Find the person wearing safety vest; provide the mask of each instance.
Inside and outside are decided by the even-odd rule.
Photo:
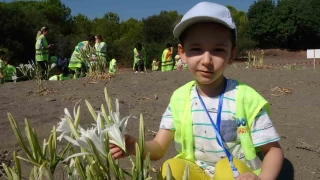
[[[3,60],[5,66],[4,71],[4,82],[13,82],[14,80],[14,78],[12,77],[16,76],[16,68],[13,66],[9,64],[9,60],[5,58],[4,61]]]
[[[155,57],[152,63],[152,71],[157,71],[159,66],[159,62],[158,62],[156,57]]]
[[[62,73],[58,75],[55,75],[49,78],[49,81],[63,81],[67,80],[72,79],[72,77],[69,73],[69,69],[67,68],[63,68]]]
[[[73,53],[72,54],[68,67],[73,71],[75,71],[74,78],[85,77],[87,72],[87,66],[89,66],[91,61],[93,61],[97,60],[97,57],[94,57],[95,51],[95,38],[93,35],[89,35],[87,41],[83,41],[77,44]]]
[[[4,55],[5,53],[2,51],[0,51],[0,84],[3,84],[4,82],[4,78],[5,74],[4,76],[5,67],[6,67],[3,60],[5,58]]]
[[[109,69],[109,73],[111,74],[115,74],[117,71],[116,59],[113,58],[110,62]]]
[[[156,137],[152,140],[145,142],[145,154],[149,153],[151,160],[159,160],[164,156],[173,140],[178,154],[175,158],[167,160],[161,168],[158,179],[166,179],[167,171],[167,166],[171,167],[171,179],[183,179],[184,170],[187,164],[189,168],[189,179],[213,179],[217,180],[224,179],[250,179],[254,180],[263,179],[276,179],[281,169],[284,157],[283,152],[278,142],[279,136],[269,117],[269,104],[263,97],[250,87],[236,80],[225,78],[223,74],[228,64],[231,64],[236,55],[236,27],[228,7],[209,2],[201,2],[196,5],[185,14],[180,22],[173,31],[174,36],[180,40],[181,44],[179,51],[182,60],[188,64],[189,69],[195,80],[188,83],[177,89],[171,97],[169,105],[163,115]],[[127,153],[135,154],[135,144],[139,140],[128,134],[125,136]],[[110,149],[111,154],[114,159],[122,158],[125,154],[118,146],[111,144]]]
[[[135,73],[139,73],[137,72],[143,73],[145,68],[146,61],[145,50],[141,43],[136,43],[135,47],[133,51],[134,57],[133,68],[135,71]]]
[[[36,62],[38,66],[41,70],[42,77],[44,78],[47,73],[48,69],[49,52],[49,48],[50,48],[54,45],[52,44],[48,44],[46,37],[47,37],[49,30],[49,28],[47,27],[42,27],[38,33],[36,38],[35,51],[36,52],[35,56]]]
[[[98,59],[104,62],[107,62],[107,44],[104,42],[102,42],[103,39],[101,35],[99,35],[95,37],[96,39],[95,47],[96,51],[96,55],[98,56]]]
[[[161,69],[162,72],[171,71],[172,71],[173,65],[172,56],[173,48],[171,44],[166,44],[166,48],[163,52],[162,54]]]

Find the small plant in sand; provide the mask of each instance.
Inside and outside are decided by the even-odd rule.
[[[299,65],[295,63],[291,63],[284,66],[284,68],[288,70],[299,70],[307,68],[306,67],[302,65]]]
[[[260,52],[260,56],[253,55],[251,51],[247,51],[248,57],[248,59],[246,63],[247,63],[247,68],[257,68],[262,69],[260,68],[264,66],[264,52],[262,49]]]
[[[43,71],[40,66],[36,65],[34,65],[35,72],[35,76],[37,87],[37,93],[42,94],[43,92],[48,90],[48,84],[47,82],[49,78],[50,74],[51,71],[55,68],[56,64],[54,63],[50,64],[52,65],[48,65],[47,70],[43,75],[42,71]]]
[[[28,64],[18,64],[20,65],[16,68],[23,74],[23,76],[28,78],[30,81],[33,77],[35,69],[35,66],[32,60],[31,63],[29,60]]]
[[[128,156],[132,164],[131,172],[124,170],[120,165],[118,161],[113,159],[109,150],[109,142],[121,147],[126,154],[125,136],[125,132],[129,116],[120,119],[120,114],[119,103],[116,98],[116,108],[114,110],[106,89],[105,90],[105,98],[108,109],[106,110],[102,103],[100,111],[95,111],[89,102],[85,102],[93,118],[94,122],[93,126],[87,129],[83,129],[80,125],[80,106],[75,105],[72,116],[66,108],[57,128],[54,126],[48,140],[44,139],[42,144],[39,143],[36,131],[31,126],[27,120],[25,120],[25,132],[27,140],[23,138],[21,131],[12,115],[8,114],[9,120],[14,133],[19,144],[24,152],[21,156],[17,156],[17,153],[13,152],[15,165],[14,167],[9,167],[2,163],[8,179],[13,180],[22,179],[20,160],[25,161],[33,166],[30,172],[29,179],[54,179],[57,167],[62,167],[68,174],[68,179],[130,179],[139,180],[152,179],[150,176],[150,156],[148,152],[145,157],[145,137],[144,119],[142,115],[140,117],[139,136],[139,140],[135,147],[136,153],[135,162]],[[68,142],[58,153],[57,149],[58,143],[64,139]],[[184,179],[188,179],[189,169],[186,165]],[[171,179],[171,171],[169,166],[168,169],[167,179]]]
[[[89,68],[88,73],[88,78],[92,80],[96,80],[100,79],[101,80],[109,79],[114,76],[110,74],[109,74],[107,70],[107,62],[101,60],[97,60],[97,61],[92,62]]]

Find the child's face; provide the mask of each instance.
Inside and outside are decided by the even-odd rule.
[[[197,81],[202,84],[210,84],[216,81],[220,77],[222,76],[227,64],[231,64],[236,52],[235,47],[232,51],[232,47],[230,30],[226,27],[220,24],[212,23],[201,23],[192,26],[188,28],[184,35],[184,42],[183,47],[179,48],[179,52],[183,61],[187,63],[189,71],[193,74]]]

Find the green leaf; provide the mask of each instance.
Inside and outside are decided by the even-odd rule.
[[[144,123],[144,119],[142,114],[140,114],[140,118],[139,131],[139,144],[140,156],[139,154],[140,158],[140,170],[143,170],[144,168],[144,156],[145,140],[145,134]],[[139,171],[137,172],[142,172],[140,171]]]
[[[149,176],[151,167],[150,166],[150,152],[148,152],[145,158],[144,169],[144,178],[148,178]]]
[[[28,159],[22,158],[24,157],[17,156],[17,158],[30,163],[38,167],[39,167],[41,166],[42,165],[34,161]]]
[[[108,172],[108,170],[104,164],[103,163],[103,159],[102,161],[101,156],[100,154],[96,148],[93,142],[88,138],[86,138],[86,140],[88,143],[91,149],[91,152],[93,152],[95,158],[98,162],[101,167],[102,167],[105,172]]]
[[[80,106],[78,106],[75,118],[74,126],[77,130],[80,120]]]
[[[10,124],[16,137],[16,138],[18,141],[20,145],[26,153],[28,157],[32,159],[34,162],[35,160],[32,155],[30,151],[28,149],[25,142],[24,141],[22,137],[21,132],[15,120],[11,114],[9,113],[8,112],[8,116]]]
[[[112,104],[111,103],[111,99],[109,97],[107,90],[107,88],[104,89],[105,98],[109,112],[109,113],[113,111]]]
[[[74,137],[79,138],[79,133],[76,129],[73,123],[72,122],[72,121],[69,116],[65,116],[67,122],[70,128],[71,132],[72,133]]]
[[[97,116],[93,108],[90,103],[86,100],[85,101],[85,102],[91,114],[95,121],[97,120]]]
[[[121,180],[125,180],[125,178],[123,170],[120,168],[119,169],[119,177]]]
[[[80,164],[80,160],[77,156],[75,159],[74,157],[75,163],[75,167],[77,171],[77,172],[79,175],[79,176],[82,180],[86,180],[85,170],[81,163]]]
[[[42,150],[42,154],[45,158],[46,157],[46,153],[47,147],[46,142],[47,144],[46,139],[44,139],[43,142]]]
[[[17,170],[18,179],[21,179],[21,168],[20,161],[17,157],[17,153],[15,150],[13,153],[14,163],[15,161],[15,166]]]
[[[31,133],[31,129],[30,131],[28,124],[27,126],[27,122],[26,120],[26,125],[25,130],[26,136],[29,143],[29,145],[31,148],[32,153],[32,157],[34,158],[36,162],[40,162],[39,161],[40,158],[38,158],[35,147],[34,146],[32,140]]]
[[[41,157],[41,159],[45,159],[45,154],[41,153],[43,152],[40,147],[40,144],[38,140],[38,136],[35,130],[33,128],[32,130],[32,138],[36,149],[38,153]]]
[[[141,170],[142,172],[141,165],[141,155],[140,157],[141,153],[139,147],[139,146],[136,142],[135,146],[136,154],[136,166],[137,178],[140,179],[141,179],[141,174],[142,174]]]
[[[108,160],[110,165],[110,169],[111,169],[115,177],[119,177],[118,173],[117,168],[113,159],[110,152],[108,154]]]
[[[108,131],[107,133],[106,131],[105,136],[104,142],[105,148],[104,147],[106,154],[109,154],[110,147],[109,146],[109,140]],[[106,175],[107,173],[108,178],[112,178],[110,176],[110,164],[108,160],[108,157],[106,157],[106,166],[107,170]]]
[[[107,125],[111,125],[112,122],[111,122],[107,113],[103,104],[101,106],[102,115]]]
[[[12,174],[10,170],[10,168],[8,168],[6,164],[2,163],[2,165],[9,180],[14,180]]]
[[[53,134],[52,133],[49,137],[48,142],[48,150],[50,158],[50,166],[53,166],[54,161],[53,163],[54,154],[53,156],[54,153],[53,150],[54,152],[53,147],[53,143],[52,145],[53,141],[52,142],[53,138]]]

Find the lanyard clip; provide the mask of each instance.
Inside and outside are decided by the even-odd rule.
[[[233,173],[234,178],[235,178],[240,175],[237,169],[232,161],[229,162],[229,163]]]

